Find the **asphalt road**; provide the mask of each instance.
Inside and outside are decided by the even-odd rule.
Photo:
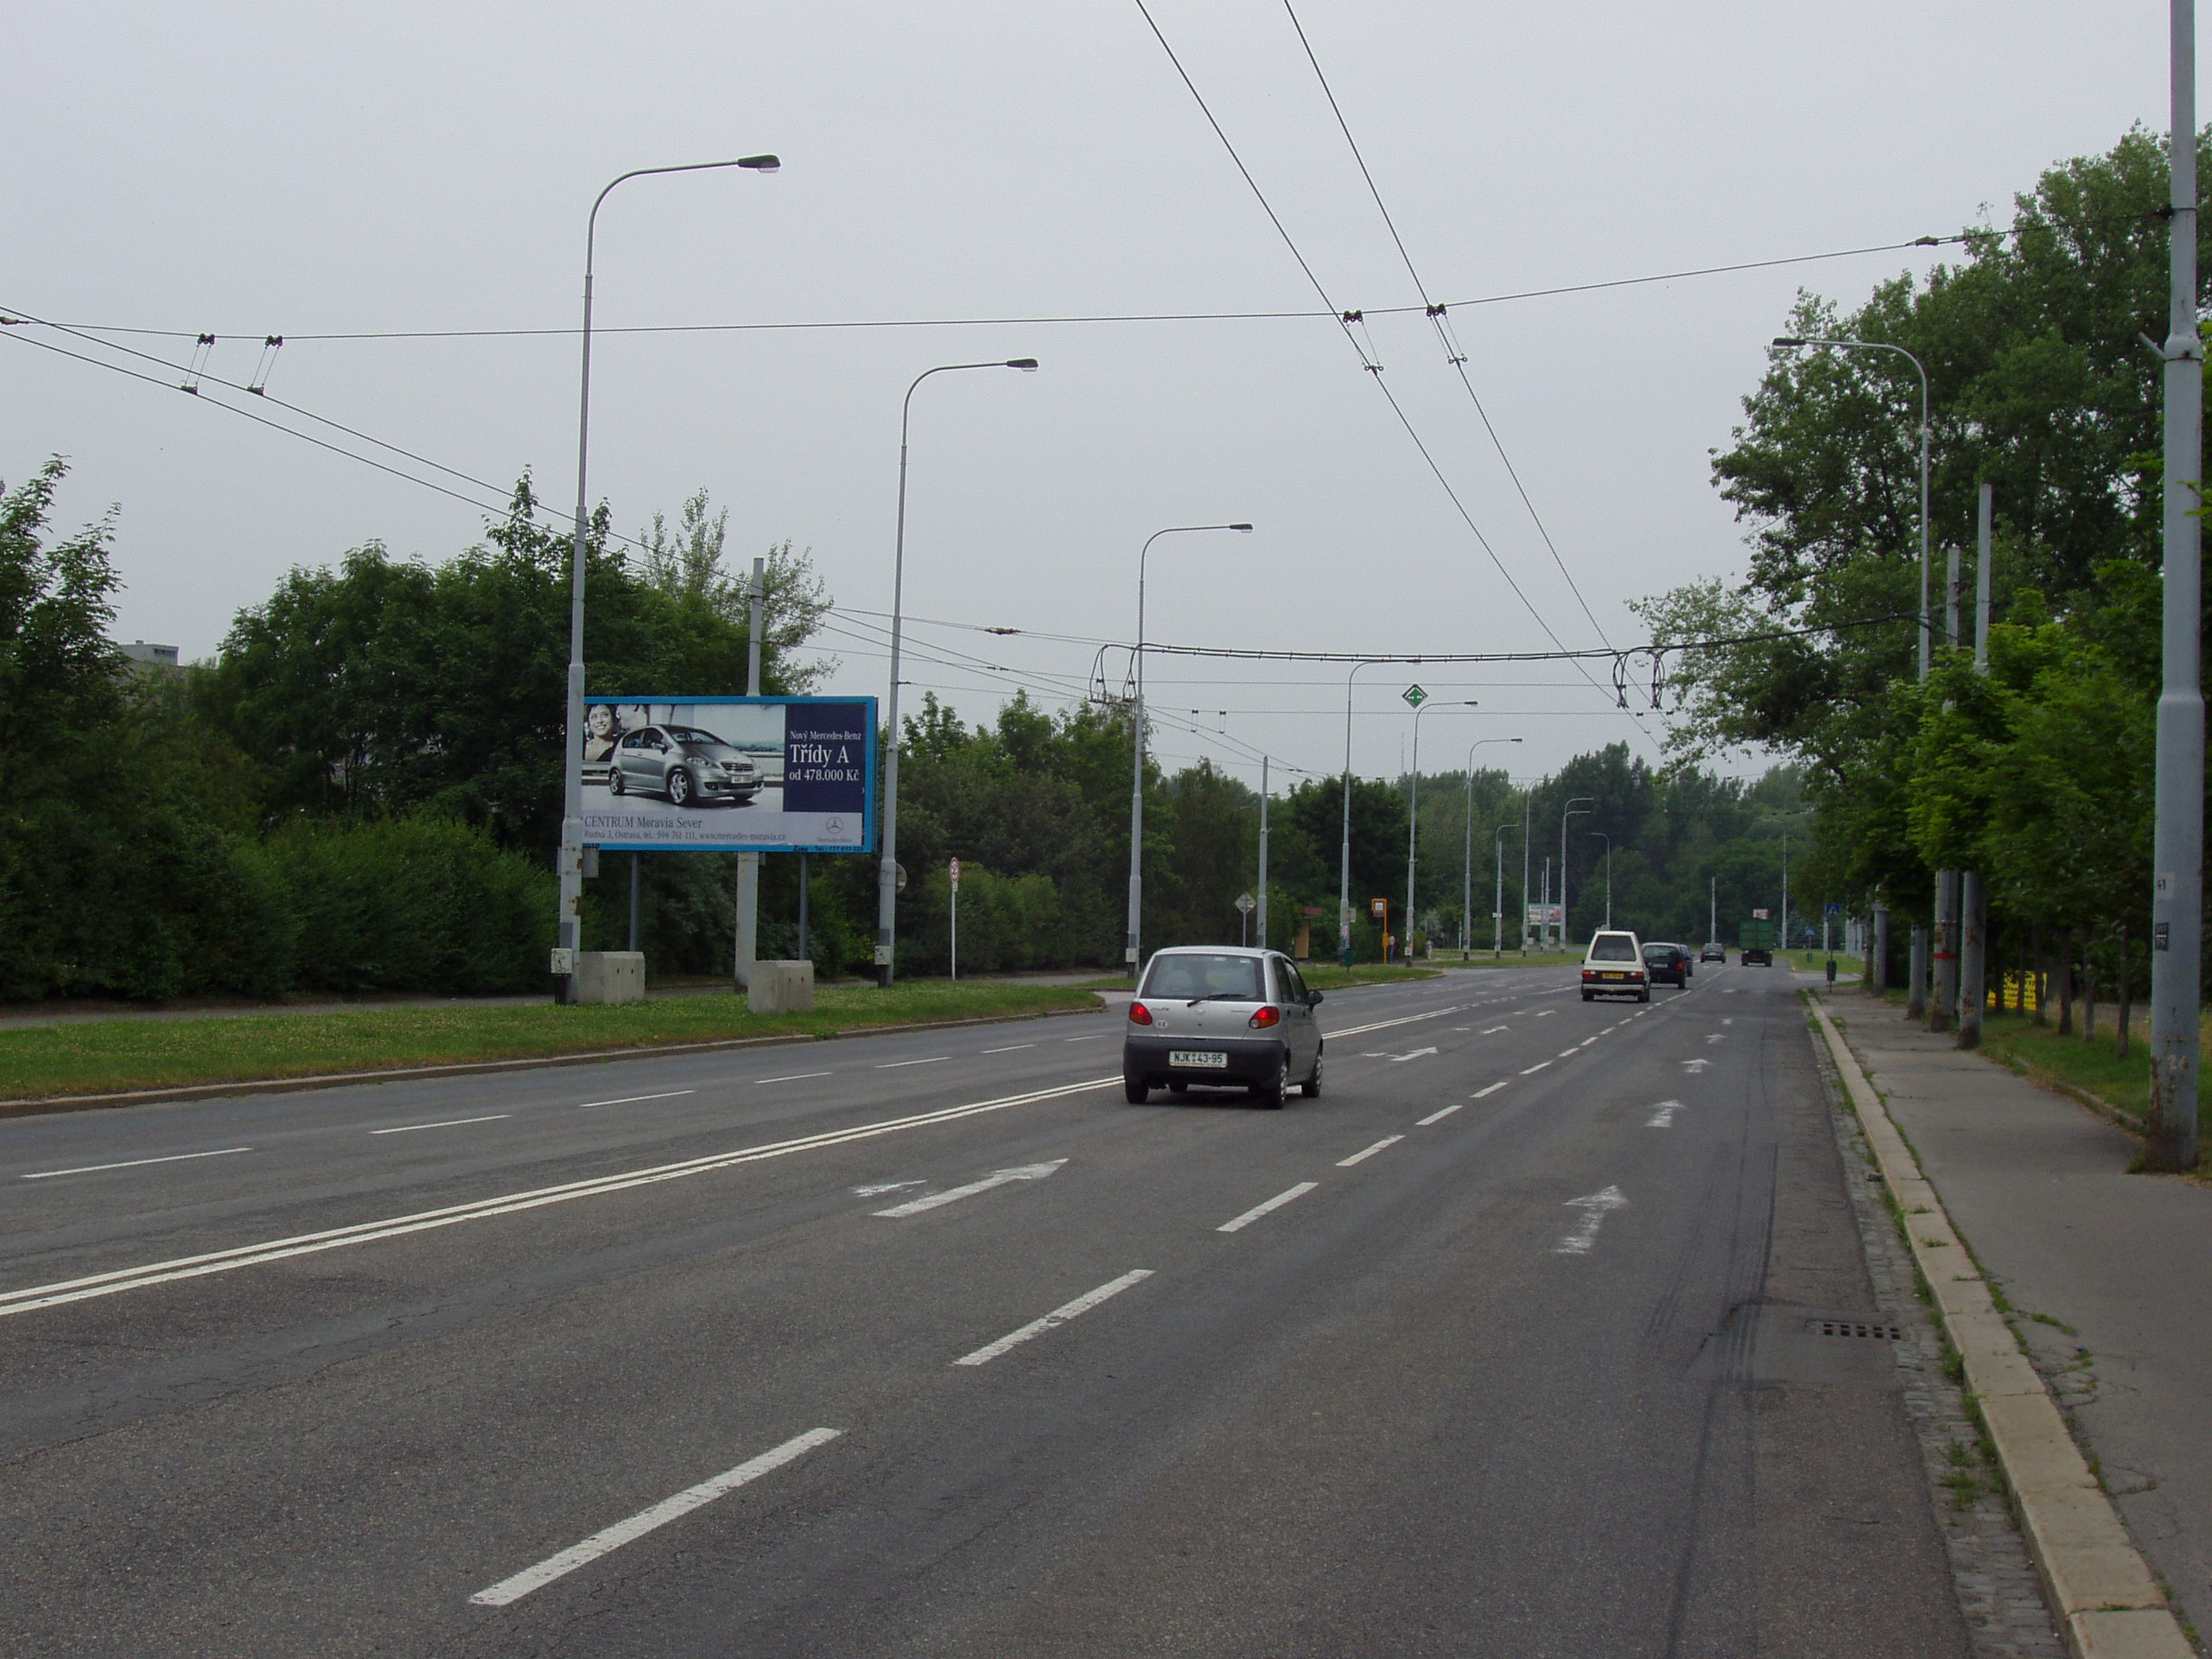
[[[1958,1656],[1967,1647],[1885,1344],[1820,1336],[1813,1314],[1872,1306],[1819,1082],[1786,970],[1728,967],[1638,1005],[1580,1002],[1570,969],[1494,970],[1330,997],[1327,1092],[1270,1113],[1226,1093],[1121,1100],[1117,1020],[1104,1015],[0,1122],[1,1643],[11,1656],[512,1655]]]

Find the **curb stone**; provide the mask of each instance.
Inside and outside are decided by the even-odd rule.
[[[1080,1007],[807,1033],[639,1046],[550,1055],[202,1084],[101,1094],[0,1099],[0,1118],[122,1107],[286,1090],[341,1087],[354,1084],[474,1075],[676,1054],[806,1044],[846,1038],[981,1025],[1014,1023],[1046,1018],[1096,1014],[1103,1008]]]
[[[1807,999],[1891,1193],[1904,1214],[1907,1242],[1958,1352],[2011,1491],[2032,1557],[2070,1651],[2079,1659],[2193,1659],[2195,1651],[2070,1435],[2058,1407],[2026,1357],[1942,1205],[1825,1007]]]

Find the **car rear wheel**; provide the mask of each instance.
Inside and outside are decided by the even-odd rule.
[[[1279,1062],[1270,1082],[1251,1085],[1252,1096],[1260,1106],[1273,1109],[1281,1109],[1285,1106],[1287,1087],[1287,1057]]]
[[[687,771],[679,768],[670,772],[667,781],[668,798],[672,806],[681,807],[687,804],[692,792],[692,780]]]
[[[1586,1003],[1593,1001],[1595,994],[1591,991],[1586,990],[1581,993],[1581,1000]]]
[[[1150,1089],[1144,1080],[1124,1075],[1125,1097],[1128,1103],[1141,1104],[1148,1103]]]
[[[626,791],[624,776],[618,766],[609,768],[608,786],[611,794],[620,797]]]
[[[1322,1093],[1323,1058],[1317,1054],[1309,1077],[1300,1086],[1301,1095],[1306,1099],[1319,1098]]]
[[[1649,1003],[1652,995],[1649,988],[1647,986],[1637,994],[1637,1001],[1641,1003]]]

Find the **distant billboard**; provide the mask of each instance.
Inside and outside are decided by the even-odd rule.
[[[873,851],[876,704],[873,697],[600,697],[587,700],[583,753],[583,840],[605,849],[860,853]]]
[[[1563,925],[1565,922],[1565,908],[1563,905],[1531,902],[1527,905],[1527,924],[1531,926]]]

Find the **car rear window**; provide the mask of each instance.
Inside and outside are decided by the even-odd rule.
[[[1677,953],[1677,947],[1669,944],[1656,944],[1643,945],[1643,955],[1646,960],[1663,959]]]
[[[1600,934],[1592,940],[1587,959],[1602,962],[1632,962],[1637,960],[1636,944],[1631,936],[1625,934]]]
[[[1261,963],[1254,957],[1235,955],[1210,955],[1192,953],[1155,957],[1141,995],[1164,998],[1220,996],[1258,1002],[1265,1000],[1261,982]]]

